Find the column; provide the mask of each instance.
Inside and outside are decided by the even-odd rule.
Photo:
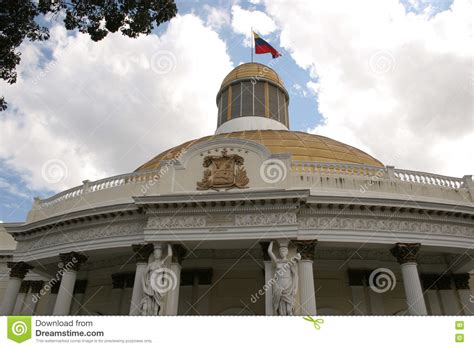
[[[183,246],[179,245],[172,245],[173,251],[172,259],[170,267],[171,272],[176,276],[176,284],[173,284],[172,289],[168,292],[167,296],[167,300],[165,314],[168,315],[178,315],[179,294],[180,288],[181,266],[182,260],[186,254],[186,250]]]
[[[422,289],[417,267],[416,257],[421,245],[418,243],[398,243],[390,250],[392,254],[401,265],[402,274],[407,302],[408,312],[411,315],[427,315],[427,312]]]
[[[449,273],[439,277],[437,284],[442,305],[443,310],[443,314],[448,315],[457,315],[462,314],[461,305],[460,306],[458,295],[453,285],[454,285],[452,277]]]
[[[351,300],[353,306],[352,315],[367,315],[368,312],[367,307],[367,301],[366,286],[365,281],[367,276],[367,272],[363,270],[348,270],[349,284],[351,289],[352,297],[352,302]]]
[[[313,269],[313,264],[315,249],[318,240],[302,240],[300,241],[293,241],[293,243],[296,247],[297,251],[301,256],[299,263],[298,271],[299,275],[298,279],[300,295],[300,315],[316,315],[316,306],[315,291]]]
[[[461,302],[463,313],[466,315],[474,315],[474,296],[471,297],[471,291],[469,287],[469,280],[470,276],[469,273],[465,273],[461,274],[453,274],[453,279]]]
[[[427,306],[429,310],[429,315],[442,315],[443,312],[439,296],[438,289],[437,281],[440,277],[440,275],[434,274],[422,274],[421,279],[425,296],[427,300]]]
[[[273,306],[272,295],[273,297],[272,288],[272,283],[271,281],[273,276],[272,267],[272,263],[268,254],[268,250],[269,242],[259,242],[262,249],[262,253],[264,262],[264,273],[265,283],[263,287],[265,291],[265,315],[273,315]]]
[[[22,281],[29,270],[33,268],[33,267],[24,262],[7,262],[7,265],[10,270],[10,276],[0,309],[0,315],[11,315],[15,306],[16,301],[21,285]]]
[[[149,257],[153,250],[153,244],[137,244],[132,246],[136,261],[136,269],[133,289],[131,301],[129,315],[139,315],[139,306],[141,301],[143,297],[143,288],[142,281],[147,265]]]
[[[43,287],[43,281],[31,281],[30,284],[30,288],[31,290],[27,297],[22,311],[22,315],[26,315],[30,316],[35,314],[36,306],[40,298],[39,293]]]
[[[73,315],[80,315],[82,310],[82,304],[84,299],[85,293],[87,286],[87,282],[86,278],[81,280],[76,280],[74,288],[73,299],[70,313]]]
[[[59,290],[60,286],[60,280],[59,280],[52,282],[50,292],[48,295],[47,300],[47,304],[45,312],[48,315],[52,315],[54,310],[54,308]]]
[[[111,308],[112,310],[112,314],[116,315],[121,314],[121,308],[123,297],[123,293],[125,278],[123,273],[115,273],[111,275],[112,281],[111,300],[112,304]]]
[[[19,292],[17,296],[15,306],[13,311],[13,315],[19,315],[22,313],[23,307],[25,303],[26,297],[29,291],[30,287],[30,281],[22,281],[21,284]]]
[[[53,312],[53,315],[69,315],[70,311],[77,274],[81,265],[87,261],[87,256],[76,252],[72,252],[68,253],[60,254],[60,259],[63,264],[62,273],[62,277],[59,290]]]
[[[135,280],[135,272],[126,272],[128,273],[124,273],[124,288],[122,294],[122,298],[120,310],[120,314],[123,315],[129,315],[130,310],[130,306]]]

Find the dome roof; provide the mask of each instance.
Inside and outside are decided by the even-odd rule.
[[[286,91],[283,81],[275,71],[269,67],[265,65],[258,63],[245,63],[238,66],[231,71],[224,79],[221,86],[221,89],[235,81],[246,79],[265,80],[273,83],[284,89]]]
[[[293,160],[313,162],[345,163],[366,165],[378,167],[384,166],[381,162],[364,152],[356,148],[326,137],[297,131],[275,130],[256,130],[252,131],[247,131],[217,134],[189,141],[165,151],[139,167],[136,171],[158,169],[161,160],[170,160],[176,157],[176,155],[185,149],[197,144],[212,140],[232,138],[254,141],[264,146],[273,154],[290,153]]]

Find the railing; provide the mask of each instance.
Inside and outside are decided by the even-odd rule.
[[[83,184],[57,194],[44,200],[38,199],[36,204],[38,208],[48,207],[65,200],[82,195],[83,194],[91,192],[95,192],[130,184],[147,182],[154,179],[155,176],[160,174],[158,170],[150,170],[152,171],[139,172],[135,172],[102,179],[92,182],[88,181],[84,181]]]
[[[406,170],[402,170],[394,169],[393,175],[400,181],[437,186],[455,189],[459,189],[463,186],[464,182],[463,178],[450,177],[446,176],[414,171]]]
[[[294,174],[304,176],[349,176],[374,178],[374,176],[381,179],[447,188],[452,189],[458,189],[466,186],[464,179],[414,171],[396,169],[392,167],[378,167],[353,164],[293,161],[291,164],[291,169]],[[37,209],[48,207],[69,199],[88,193],[101,191],[130,184],[141,183],[147,182],[155,179],[160,176],[160,171],[156,169],[144,172],[135,172],[103,179],[92,182],[86,180],[82,185],[66,190],[44,200],[36,199],[35,205]]]

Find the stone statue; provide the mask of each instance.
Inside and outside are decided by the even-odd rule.
[[[301,257],[298,252],[290,261],[287,257],[288,255],[288,242],[283,241],[279,242],[279,250],[281,258],[276,257],[273,252],[273,241],[269,243],[268,253],[275,266],[275,270],[273,278],[274,281],[272,286],[273,294],[273,310],[275,315],[280,315],[285,316],[290,315],[294,315],[294,309],[298,280],[297,269],[295,259],[299,260]]]
[[[163,300],[166,293],[160,283],[161,278],[159,274],[161,270],[166,270],[166,263],[172,256],[172,248],[170,244],[168,244],[168,255],[162,258],[162,252],[161,245],[156,246],[153,252],[153,254],[149,259],[145,274],[142,279],[142,282],[144,294],[140,304],[140,315],[159,315],[160,311],[163,307]]]

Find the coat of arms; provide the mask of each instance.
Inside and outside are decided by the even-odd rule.
[[[219,189],[224,188],[228,190],[234,188],[246,188],[249,181],[246,171],[243,165],[245,160],[241,156],[234,154],[228,155],[225,149],[221,152],[222,156],[205,156],[203,162],[203,167],[208,168],[204,170],[203,179],[199,182],[197,182],[197,190],[204,190],[213,189],[219,191]]]

